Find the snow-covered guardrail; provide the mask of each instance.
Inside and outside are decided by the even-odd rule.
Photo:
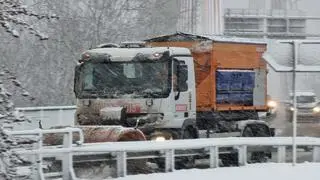
[[[128,153],[137,152],[142,152],[159,151],[164,153],[165,159],[165,172],[175,171],[175,157],[180,155],[175,154],[175,150],[185,150],[205,148],[209,154],[210,168],[215,168],[219,167],[219,148],[228,147],[236,147],[238,150],[238,157],[239,165],[243,166],[247,164],[247,149],[251,147],[262,146],[270,147],[271,146],[277,148],[278,157],[277,162],[285,162],[286,152],[286,147],[291,146],[292,144],[292,137],[256,137],[252,138],[248,137],[215,138],[205,139],[181,140],[165,141],[161,142],[155,141],[116,142],[96,143],[87,143],[83,144],[79,143],[73,144],[72,132],[79,132],[82,130],[75,128],[68,128],[64,129],[38,130],[35,132],[25,131],[13,132],[7,132],[13,135],[24,135],[32,133],[38,133],[42,134],[47,133],[64,133],[63,146],[59,148],[46,147],[41,144],[37,149],[29,150],[17,150],[17,153],[22,154],[33,155],[37,157],[38,168],[42,166],[42,155],[49,157],[53,157],[60,156],[62,160],[62,173],[63,179],[77,179],[74,172],[73,166],[73,155],[83,155],[104,153],[111,153],[116,156],[117,164],[117,176],[122,177],[127,175],[127,167]],[[296,144],[299,146],[309,146],[313,147],[313,162],[320,162],[320,138],[304,137],[296,137]],[[39,168],[39,179],[44,179],[45,175]]]
[[[34,153],[33,150],[22,150],[21,154],[32,154],[36,163],[36,167],[35,168],[37,169],[38,173],[36,178],[39,179],[44,180],[45,176],[43,170],[43,151],[45,152],[45,148],[43,145],[43,136],[46,134],[62,134],[64,135],[63,140],[63,148],[69,148],[73,145],[72,144],[73,133],[78,133],[79,135],[79,141],[76,142],[76,144],[83,144],[84,140],[83,130],[76,128],[66,127],[68,128],[58,129],[45,129],[47,130],[41,129],[28,130],[16,131],[6,131],[7,134],[15,136],[37,136],[38,140],[36,146],[36,147],[39,152],[40,153]],[[71,155],[67,157],[69,157],[70,158],[63,162],[63,172],[70,172],[70,169],[73,169],[72,164],[66,163],[71,158],[71,162],[72,160],[72,155]],[[72,176],[75,177],[75,175]],[[66,177],[68,176],[63,176]]]

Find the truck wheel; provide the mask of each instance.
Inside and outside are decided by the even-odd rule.
[[[195,157],[193,156],[187,156],[185,157],[179,157],[177,158],[175,166],[176,166],[176,169],[189,169],[194,167],[195,165]],[[194,129],[191,127],[187,127],[183,132],[182,139],[195,139],[196,137]],[[184,150],[183,153],[190,154],[195,152],[192,150]]]
[[[270,135],[269,131],[269,127],[265,125],[261,124],[248,124],[244,129],[242,136],[245,137],[269,137]],[[251,156],[249,160],[248,159],[248,163],[263,163],[268,161],[268,157],[270,157],[270,153],[272,153],[268,150],[264,151],[255,151],[251,153]]]
[[[223,167],[232,167],[239,166],[238,157],[238,153],[230,153],[228,154],[220,154],[219,157],[221,160]]]
[[[181,156],[183,157],[176,157],[175,160],[175,169],[189,169],[194,167],[195,163],[195,157],[185,156]],[[173,139],[194,139],[196,138],[195,134],[195,130],[193,128],[189,127],[190,128],[186,128],[183,133],[180,137],[177,135],[181,133],[179,131],[182,129],[177,130],[165,131],[166,132],[172,134]],[[163,169],[165,168],[165,163],[164,158],[161,158],[157,159],[152,159],[151,162],[156,163],[158,167],[158,168]],[[177,153],[189,154],[195,152],[191,150],[178,150],[174,153],[178,154]]]
[[[266,152],[252,152],[251,155],[250,162],[247,163],[263,163],[268,162],[268,157]]]

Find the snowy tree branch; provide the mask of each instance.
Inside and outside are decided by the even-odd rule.
[[[54,14],[39,14],[30,10],[26,9],[28,8],[22,4],[21,0],[0,0],[0,25],[4,28],[5,28],[8,33],[15,37],[19,37],[20,35],[17,29],[18,26],[28,30],[31,33],[40,38],[40,40],[44,40],[48,39],[48,36],[35,29],[26,21],[21,18],[23,17],[27,19],[30,18],[35,18],[39,20],[45,19],[49,20],[54,19],[58,19],[58,16]]]

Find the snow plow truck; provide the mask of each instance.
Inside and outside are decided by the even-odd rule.
[[[148,141],[162,141],[180,139],[192,139],[218,137],[229,137],[233,136],[244,137],[264,137],[273,136],[274,132],[266,122],[259,120],[257,112],[267,112],[267,66],[261,55],[266,51],[266,43],[244,39],[236,39],[221,37],[211,37],[180,33],[169,35],[161,36],[139,42],[116,44],[105,44],[93,49],[83,52],[78,64],[75,69],[74,90],[77,100],[77,109],[75,115],[75,126],[83,128],[85,136],[85,142]],[[266,156],[270,156],[270,152],[263,149],[254,149],[251,159],[260,160]],[[190,162],[194,162],[192,158],[181,158],[177,167],[187,166]],[[221,154],[222,162],[226,162],[233,152],[231,147],[225,156]]]

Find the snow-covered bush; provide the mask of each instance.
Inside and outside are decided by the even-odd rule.
[[[7,76],[7,71],[0,71],[0,179],[31,179],[31,163],[21,158],[18,154],[14,153],[14,148],[24,148],[33,144],[34,142],[33,140],[25,138],[18,138],[12,137],[5,133],[5,128],[12,126],[15,124],[13,123],[21,122],[27,120],[22,116],[20,116],[16,113],[14,105],[11,99],[11,95],[5,88],[3,83],[3,79]],[[11,77],[10,76],[11,81],[17,86],[21,86],[20,85],[17,80]]]
[[[0,67],[0,179],[11,179],[31,179],[32,171],[31,172],[32,164],[15,153],[14,149],[19,148],[26,148],[33,144],[34,140],[26,138],[16,137],[9,136],[4,129],[11,126],[15,123],[27,120],[23,117],[19,117],[19,113],[16,113],[14,105],[11,99],[11,94],[4,88],[4,79],[13,83],[13,85],[20,88],[22,96],[29,96],[29,93],[21,87],[21,83],[5,67]],[[57,19],[57,15],[41,14],[35,13],[24,6],[21,0],[0,0],[0,25],[9,33],[13,36],[19,38],[19,31],[24,30],[28,30],[32,34],[39,37],[40,40],[45,40],[49,37],[36,29],[25,20],[32,18],[40,19],[46,19],[48,20],[53,18]]]

